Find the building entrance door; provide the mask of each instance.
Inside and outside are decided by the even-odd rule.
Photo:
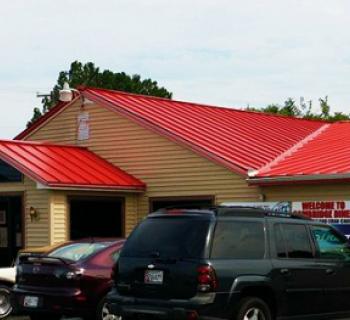
[[[0,266],[10,266],[14,260],[16,256],[18,251],[22,246],[22,196],[0,196]]]

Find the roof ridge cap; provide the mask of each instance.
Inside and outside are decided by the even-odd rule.
[[[314,119],[300,118],[287,115],[251,110],[242,109],[242,108],[230,105],[220,106],[221,105],[208,104],[200,102],[187,101],[149,95],[139,93],[135,93],[117,90],[100,88],[94,87],[85,87],[81,89],[82,94],[86,90],[97,90],[110,92],[118,94],[137,97],[149,99],[153,99],[173,103],[185,104],[189,104],[197,107],[208,108],[213,108],[227,110],[233,112],[248,113],[263,116],[267,116],[276,118],[292,119],[290,120],[297,121],[315,122],[322,123],[328,123],[324,120]]]
[[[279,163],[289,156],[290,156],[301,148],[308,143],[313,140],[331,126],[331,124],[327,123],[322,126],[295,144],[290,148],[283,152],[278,156],[267,164],[256,170],[249,172],[249,177],[255,177],[259,174],[263,173],[269,170],[275,165]]]

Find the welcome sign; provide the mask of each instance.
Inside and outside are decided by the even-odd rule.
[[[293,212],[302,214],[314,219],[350,219],[350,201],[306,201],[302,202],[292,202],[292,210]]]

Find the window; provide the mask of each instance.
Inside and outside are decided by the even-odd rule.
[[[278,257],[283,258],[312,258],[314,257],[310,240],[307,229],[305,225],[297,224],[279,224],[275,226],[275,240],[277,253]],[[279,227],[281,229],[278,231]]]
[[[22,180],[22,174],[14,168],[10,166],[6,163],[1,160],[0,161],[0,183],[3,182],[21,182]]]
[[[235,221],[219,221],[216,226],[212,249],[211,257],[219,259],[263,259],[265,252],[265,236],[263,223],[259,222]]]
[[[311,229],[314,237],[319,248],[320,258],[329,259],[346,260],[350,260],[350,248],[347,239],[339,234],[331,228],[327,226],[312,226]]]

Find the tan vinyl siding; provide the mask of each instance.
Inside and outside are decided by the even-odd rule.
[[[76,103],[67,109],[62,112],[48,122],[47,124],[30,134],[25,140],[40,141],[50,141],[59,143],[64,144],[75,144],[76,136],[76,131],[77,115],[79,111],[79,105],[80,104]]]
[[[25,247],[32,247],[45,246],[50,244],[50,217],[49,212],[50,208],[49,203],[50,191],[46,190],[38,190],[35,182],[25,177],[24,182],[26,191],[25,196]],[[30,206],[36,209],[39,215],[38,220],[32,222],[30,218],[29,212]]]
[[[299,185],[277,186],[270,186],[262,188],[262,192],[266,195],[266,201],[290,201],[325,200],[350,200],[350,185],[346,184],[319,184],[315,185]]]
[[[137,212],[137,195],[132,194],[125,196],[125,212],[124,216],[125,222],[125,236],[128,236],[138,221]]]
[[[68,240],[68,232],[69,228],[68,221],[68,207],[67,198],[65,192],[59,191],[55,191],[51,193],[50,202],[50,206],[51,210],[50,211],[50,240],[51,244],[59,243]]]
[[[259,201],[259,192],[257,188],[247,186],[244,178],[215,163],[208,160],[160,135],[148,130],[118,114],[95,104],[85,105],[85,111],[89,112],[91,133],[88,141],[78,143],[87,146],[92,151],[147,183],[147,192],[138,196],[138,202],[131,205],[138,210],[138,220],[149,212],[149,197],[191,196],[215,196],[216,202],[220,203],[224,201]],[[77,144],[76,137],[76,121],[80,106],[76,103],[68,108],[36,132],[26,139],[31,140],[48,140],[59,143]],[[127,209],[127,222],[130,218],[128,213],[135,209]],[[133,221],[130,225],[137,222]]]

